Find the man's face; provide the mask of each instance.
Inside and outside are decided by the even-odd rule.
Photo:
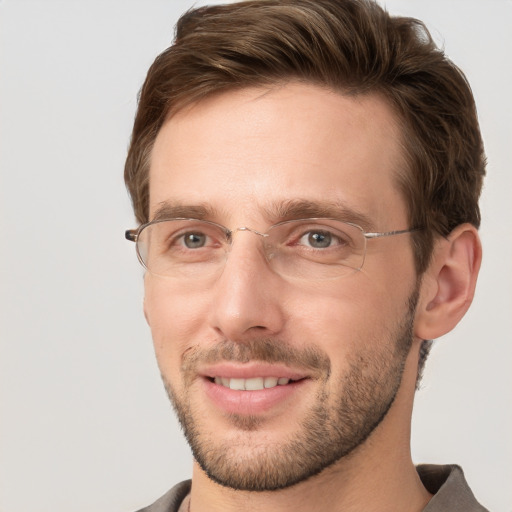
[[[368,241],[364,268],[341,278],[325,280],[283,278],[271,269],[263,253],[261,237],[249,231],[237,231],[224,269],[216,279],[176,279],[145,274],[145,311],[152,333],[160,370],[198,464],[214,481],[238,489],[269,490],[290,486],[324,469],[361,445],[385,417],[400,386],[403,368],[411,343],[416,291],[416,278],[409,234]],[[264,233],[274,223],[294,217],[336,216],[338,210],[347,221],[367,220],[366,231],[388,231],[409,228],[405,206],[394,181],[402,165],[398,129],[392,112],[379,97],[347,97],[313,86],[293,83],[271,89],[246,89],[214,96],[172,117],[162,128],[155,143],[150,170],[150,218],[163,209],[182,217],[194,217],[199,210],[209,219],[233,230],[244,225]],[[243,385],[260,387],[262,383],[271,387],[255,390],[229,389]]]

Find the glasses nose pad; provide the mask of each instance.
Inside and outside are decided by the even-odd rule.
[[[235,229],[232,233],[240,231],[250,232],[261,237],[262,243],[260,247],[260,251],[265,260],[270,263],[273,258],[277,256],[277,250],[274,243],[272,243],[272,236],[268,233],[264,233],[252,228],[246,226],[242,226]],[[233,241],[233,236],[231,233],[230,244],[231,245]]]
[[[275,244],[272,243],[271,239],[267,234],[267,237],[263,239],[263,250],[265,257],[270,264],[277,256],[278,256],[277,251]]]

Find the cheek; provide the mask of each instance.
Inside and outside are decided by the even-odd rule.
[[[180,289],[175,288],[163,279],[146,275],[145,286],[144,312],[151,331],[156,355],[161,370],[166,366],[179,364],[182,355],[198,338],[198,334],[204,326],[204,320],[208,306],[208,300],[201,294],[195,293],[189,294]]]
[[[296,300],[288,302],[289,322],[289,338],[305,345],[315,345],[328,356],[333,367],[344,367],[351,356],[367,338],[369,325],[375,321],[372,317],[371,310],[367,297],[363,299],[360,294],[349,292],[350,288],[341,282],[334,284],[324,285],[320,291],[298,294]]]
[[[349,359],[359,352],[366,350],[375,350],[375,345],[389,340],[389,333],[395,330],[397,322],[407,311],[408,288],[402,283],[393,285],[389,282],[376,282],[362,272],[337,282],[325,285],[319,290],[302,294],[288,304],[290,323],[289,328],[306,344],[311,343],[316,344],[330,356],[332,364],[345,367]]]

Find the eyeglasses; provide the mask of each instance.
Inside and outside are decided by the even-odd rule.
[[[419,228],[385,232],[365,232],[360,226],[330,218],[314,218],[285,221],[275,224],[265,233],[246,227],[241,227],[231,230],[215,222],[186,218],[174,218],[153,221],[125,232],[126,239],[135,242],[139,261],[151,274],[169,278],[206,279],[221,273],[231,249],[235,233],[247,231],[262,237],[262,251],[271,269],[281,276],[306,280],[321,280],[339,278],[361,269],[365,260],[367,240],[409,233]]]

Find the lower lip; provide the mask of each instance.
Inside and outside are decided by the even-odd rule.
[[[224,386],[216,384],[210,380],[205,378],[204,383],[206,394],[216,407],[225,412],[230,414],[253,415],[265,413],[275,408],[285,406],[300,389],[307,385],[308,379],[292,382],[286,385],[278,385],[274,387],[261,390],[249,391],[233,390]]]

